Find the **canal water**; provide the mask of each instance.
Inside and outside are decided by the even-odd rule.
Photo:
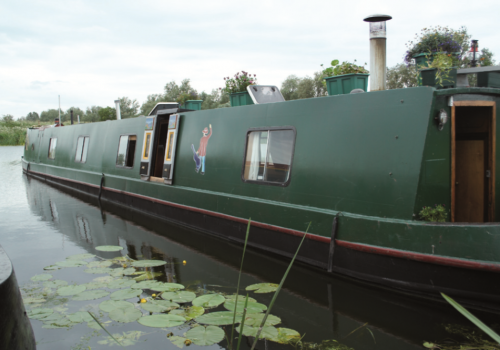
[[[106,259],[127,255],[133,259],[158,259],[166,261],[167,265],[153,268],[159,281],[178,283],[199,295],[215,292],[227,295],[235,293],[243,249],[224,240],[186,229],[157,218],[137,213],[124,207],[105,202],[99,203],[96,198],[62,188],[23,175],[21,168],[22,147],[0,147],[0,243],[11,258],[22,293],[26,297],[40,288],[41,282],[33,282],[30,277],[49,272],[54,279],[63,280],[71,284],[83,284],[103,276],[85,273],[85,266],[46,271],[42,268],[64,260],[70,255],[89,253]],[[428,301],[363,284],[337,276],[328,275],[297,263],[292,269],[270,313],[282,319],[278,326],[296,330],[303,337],[297,349],[422,349],[424,342],[442,342],[464,339],[457,332],[471,325],[448,304]],[[153,328],[144,326],[136,322],[122,323],[111,320],[97,306],[109,297],[88,301],[54,298],[55,289],[45,289],[46,299],[54,301],[49,307],[62,314],[92,310],[110,333],[123,340],[129,336],[129,349],[179,349],[166,336],[170,333],[181,337],[190,329],[189,325],[167,328]],[[41,320],[31,319],[38,349],[103,349],[118,345],[100,328],[93,329],[83,322],[56,329],[46,328]],[[255,283],[279,283],[290,261],[249,249],[246,253],[241,280],[242,288]],[[257,349],[293,349],[294,345],[285,345],[266,340],[258,342]],[[261,304],[269,305],[272,295],[241,291],[239,295],[247,293]],[[192,344],[188,348],[229,349],[226,339],[209,347]],[[103,245],[121,246],[123,250],[116,252],[97,251],[95,247]],[[477,314],[490,323],[500,320],[497,315]],[[253,338],[244,337],[240,349],[250,349]],[[145,289],[141,297],[148,298],[153,292]],[[41,306],[28,303],[26,309]],[[224,311],[224,307],[220,306],[214,311]],[[139,302],[139,297],[128,301]]]

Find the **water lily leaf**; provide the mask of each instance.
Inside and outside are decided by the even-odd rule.
[[[206,314],[200,316],[195,318],[195,321],[202,324],[215,325],[228,325],[233,324],[233,312],[229,311],[223,311],[219,312],[213,312]],[[235,323],[240,323],[241,319],[241,314],[237,313]]]
[[[184,347],[185,343],[185,342],[187,338],[182,337],[178,336],[171,336],[167,338],[176,346],[182,349]]]
[[[257,283],[259,284],[254,284],[247,287],[246,286],[246,290],[250,291],[254,290],[256,294],[257,293],[266,293],[275,292],[277,289],[278,288],[278,284],[268,283]]]
[[[44,322],[58,320],[65,317],[65,316],[59,313],[55,312],[52,313],[52,314],[44,318],[43,321]]]
[[[180,305],[176,303],[170,301],[164,300],[156,300],[152,301],[148,301],[147,303],[141,303],[140,306],[145,310],[151,312],[155,312],[159,313],[169,311],[177,308],[181,306]]]
[[[72,286],[67,286],[59,288],[57,291],[57,293],[61,296],[66,296],[75,295],[80,293],[86,290],[86,287],[83,285],[70,285]]]
[[[107,245],[103,245],[105,246],[101,246],[95,247],[96,250],[101,251],[110,252],[114,252],[118,251],[123,250],[123,247],[119,246]]]
[[[111,289],[118,289],[131,287],[136,284],[136,281],[132,279],[118,279],[109,283],[107,287]]]
[[[127,332],[123,332],[122,334],[116,333],[113,334],[114,339],[108,336],[105,340],[98,341],[99,344],[108,345],[110,346],[117,345],[115,338],[123,347],[134,345],[142,335],[146,334],[145,333],[140,331],[131,331]]]
[[[193,328],[186,332],[185,336],[197,345],[204,346],[212,345],[218,343],[223,340],[224,336],[224,332],[221,328],[214,326],[206,326],[208,327],[201,326]]]
[[[88,253],[84,253],[82,254],[78,254],[69,256],[65,259],[72,260],[83,260],[95,257],[95,255],[93,254]]]
[[[64,261],[56,262],[56,265],[62,267],[77,267],[85,265],[87,265],[87,262],[80,260],[66,260]]]
[[[68,284],[66,281],[62,280],[55,280],[51,281],[47,281],[43,282],[43,286],[46,288],[57,288],[68,285]]]
[[[178,291],[176,292],[162,292],[161,297],[165,300],[170,300],[177,303],[184,303],[193,301],[196,297],[195,293],[186,291]]]
[[[70,314],[67,316],[70,321],[74,323],[89,322],[93,321],[93,319],[89,313],[87,312],[80,311],[72,314]]]
[[[275,327],[271,326],[264,326],[259,337],[259,339],[265,338],[268,339],[278,339],[278,331]],[[245,325],[244,324],[243,331],[243,335],[248,336],[254,337],[256,336],[259,329],[259,327],[252,327]],[[236,331],[240,332],[240,327],[236,327]]]
[[[109,292],[102,290],[93,290],[89,291],[85,291],[73,297],[72,300],[80,301],[93,300],[102,298],[109,295]]]
[[[46,301],[45,299],[41,298],[23,298],[23,300],[24,304],[37,303],[42,303]]]
[[[135,268],[116,268],[109,274],[112,276],[117,276],[115,277],[126,275],[130,275],[136,271]]]
[[[125,307],[123,308],[117,308],[111,311],[110,311],[108,316],[113,320],[124,323],[127,323],[137,321],[141,316],[142,318],[142,312],[135,308]]]
[[[83,284],[86,288],[86,290],[94,290],[104,288],[108,286],[108,283],[96,282],[91,282]]]
[[[260,326],[265,315],[266,314],[260,313],[256,313],[252,314],[246,314],[245,321],[245,325],[251,326],[258,327]],[[273,326],[277,324],[281,323],[281,319],[279,317],[269,314],[266,320],[265,326]]]
[[[50,265],[45,267],[44,266],[44,270],[57,270],[61,269],[61,267],[56,265]]]
[[[115,309],[120,308],[130,307],[132,308],[136,307],[131,303],[126,301],[120,300],[107,300],[100,303],[99,306],[100,309],[105,312],[110,312]]]
[[[49,274],[39,274],[32,277],[31,276],[31,280],[36,282],[39,281],[46,281],[52,278],[53,278],[53,276]]]
[[[141,295],[142,291],[141,289],[132,289],[128,288],[130,289],[125,289],[117,291],[111,294],[110,297],[113,300],[124,300],[133,298],[138,297]]]
[[[59,319],[45,322],[42,328],[54,329],[61,328],[70,328],[76,324],[76,323],[71,322],[68,318],[64,317]],[[45,321],[45,319],[42,320]]]
[[[138,272],[131,274],[134,275],[138,275],[140,276],[133,278],[137,281],[150,280],[154,279],[154,278],[162,275],[162,273],[160,272],[155,272],[145,271],[143,272]]]
[[[163,283],[154,280],[152,281],[143,281],[132,285],[131,288],[138,289],[150,289],[155,286],[160,285]]]
[[[84,270],[84,272],[92,274],[108,274],[113,271],[112,270],[111,268],[90,268],[92,269],[88,269]]]
[[[248,302],[247,305],[247,313],[259,313],[264,311],[267,310],[267,306],[263,304],[259,303],[252,302]],[[235,301],[233,300],[226,300],[225,304],[224,302],[224,307],[229,310],[234,311],[235,305]],[[243,313],[244,307],[244,302],[240,302],[238,299],[237,310],[237,312]]]
[[[53,309],[47,308],[34,308],[36,309],[27,310],[27,316],[32,319],[36,319],[39,320],[44,318],[50,315],[54,312]]]
[[[288,344],[291,340],[295,339],[297,340],[301,338],[300,334],[296,331],[292,329],[284,328],[278,328],[278,336],[275,338],[271,337],[267,337],[269,340],[283,344]]]
[[[217,294],[208,294],[195,298],[191,303],[195,306],[201,306],[205,308],[213,308],[218,306],[225,302],[226,300],[223,295]]]
[[[181,284],[173,283],[160,283],[162,284],[155,285],[148,289],[161,292],[170,291],[175,291],[186,288]]]
[[[152,267],[161,266],[166,264],[166,261],[160,260],[138,260],[140,261],[135,261],[131,263],[131,266],[136,267]]]
[[[178,315],[184,317],[188,321],[204,314],[205,310],[203,307],[197,306],[193,306],[185,309],[175,309],[169,312],[171,314]]]
[[[94,282],[98,282],[107,283],[115,280],[113,277],[109,276],[101,276],[103,277],[98,277],[93,279]]]
[[[186,322],[185,318],[177,315],[165,314],[161,314],[157,315],[154,315],[141,317],[138,321],[141,324],[145,326],[159,328],[164,328],[173,327],[181,325]]]
[[[112,262],[108,260],[103,260],[105,261],[94,261],[87,264],[87,267],[90,268],[97,268],[108,267],[114,264]]]
[[[234,295],[225,295],[226,299],[231,300],[235,300],[236,298],[236,294],[232,294]],[[239,295],[238,298],[238,303],[242,302],[241,301],[245,302],[245,300],[246,296]],[[256,299],[249,297],[248,298],[248,302],[257,302]]]

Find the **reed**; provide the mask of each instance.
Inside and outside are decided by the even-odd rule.
[[[1,121],[0,124],[0,146],[12,146],[23,145],[25,141],[26,133],[26,129],[33,126],[33,122],[21,121],[15,121],[5,122]],[[44,123],[44,125],[48,125],[50,123]]]
[[[98,324],[114,341],[122,347],[124,346],[115,338],[109,332],[101,323],[90,311],[87,311],[90,315]]]

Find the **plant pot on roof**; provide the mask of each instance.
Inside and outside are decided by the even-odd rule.
[[[419,74],[421,78],[419,85],[426,86],[431,86],[440,89],[449,88],[453,88],[456,86],[457,76],[457,68],[453,66],[454,62],[452,55],[442,52],[436,54],[431,62],[428,62],[425,69],[420,69]]]
[[[369,71],[364,68],[364,66],[359,66],[354,63],[344,62],[340,65],[338,60],[333,60],[330,67],[323,70],[324,81],[329,95],[349,94],[353,89],[361,89],[367,91]]]
[[[201,105],[203,101],[204,100],[198,100],[198,97],[196,93],[192,91],[192,92],[188,93],[184,92],[179,95],[176,100],[182,108],[186,109],[195,110],[201,110]]]
[[[247,72],[243,71],[235,74],[233,78],[227,77],[224,78],[225,82],[225,87],[220,89],[230,95],[230,103],[232,107],[248,105],[255,104],[247,91],[247,86],[254,85],[257,83],[256,74],[251,74]]]

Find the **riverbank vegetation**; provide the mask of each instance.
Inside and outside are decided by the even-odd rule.
[[[33,123],[32,121],[20,120],[16,121],[10,118],[4,118],[0,122],[0,146],[4,146],[23,145],[25,141],[26,133],[26,129],[33,126],[53,124],[48,122],[38,123]]]

